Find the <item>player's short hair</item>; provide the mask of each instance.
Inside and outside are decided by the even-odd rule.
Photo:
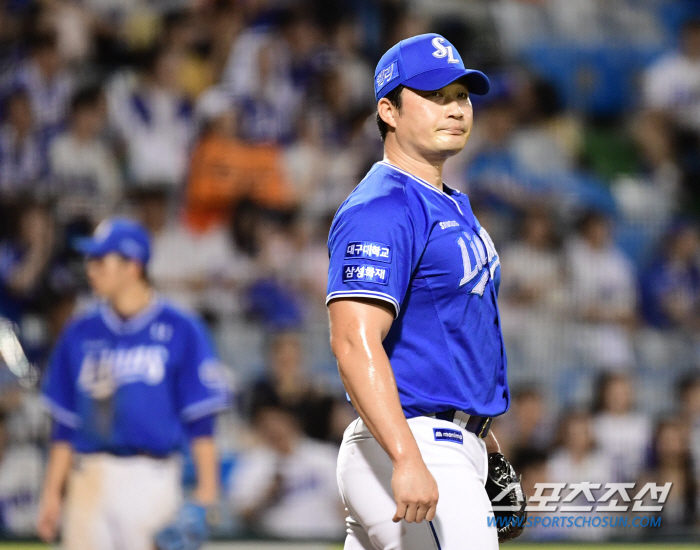
[[[400,113],[402,106],[402,102],[401,93],[404,88],[404,85],[399,85],[393,90],[386,94],[386,99],[388,99],[393,106],[397,108]],[[384,141],[389,130],[389,126],[386,122],[382,120],[378,112],[377,111],[376,118],[378,127],[382,141]]]

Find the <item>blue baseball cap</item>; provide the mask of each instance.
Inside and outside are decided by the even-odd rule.
[[[140,224],[128,218],[111,218],[101,222],[95,230],[92,237],[78,239],[75,244],[75,249],[89,257],[100,257],[113,252],[140,263],[145,266],[150,258],[150,238],[147,230]]]
[[[463,77],[471,94],[484,95],[489,91],[490,84],[486,75],[479,71],[465,68],[463,61],[452,44],[439,34],[431,33],[415,36],[401,41],[386,52],[380,60],[376,68],[374,77],[375,97],[377,101],[400,85],[419,90],[437,90]]]

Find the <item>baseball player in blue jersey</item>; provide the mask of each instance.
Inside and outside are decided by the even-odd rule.
[[[440,35],[426,34],[401,41],[383,56],[374,73],[379,125],[385,148],[384,161],[376,163],[337,211],[328,240],[330,259],[327,299],[331,330],[331,344],[347,392],[360,417],[347,428],[338,458],[338,478],[341,494],[348,511],[346,550],[396,549],[409,550],[473,548],[483,550],[498,548],[498,542],[516,536],[523,529],[498,530],[487,520],[494,512],[485,485],[505,472],[516,478],[489,429],[492,417],[503,414],[509,407],[505,352],[497,304],[500,270],[499,256],[488,233],[475,218],[467,196],[442,183],[443,162],[463,149],[473,126],[470,94],[486,94],[490,84],[485,74],[466,69],[456,49]]]
[[[159,298],[148,282],[145,270],[150,254],[150,242],[145,229],[133,221],[117,218],[100,223],[93,237],[81,241],[78,248],[87,256],[87,276],[95,294],[104,301],[72,321],[64,331],[54,351],[43,385],[43,399],[55,422],[37,528],[42,540],[55,539],[63,515],[63,547],[69,550],[153,550],[155,536],[185,510],[187,518],[202,528],[205,508],[217,500],[218,483],[216,450],[213,439],[214,415],[227,405],[228,394],[224,374],[203,324]],[[180,467],[177,452],[188,437],[198,479],[192,501],[182,506]],[[162,534],[166,538],[175,536],[172,528]]]

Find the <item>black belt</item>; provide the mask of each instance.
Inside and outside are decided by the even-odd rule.
[[[432,413],[424,415],[429,417],[447,421],[454,423],[474,434],[479,438],[484,439],[488,434],[492,420],[492,417],[484,417],[473,415],[453,409],[445,411],[436,413]]]

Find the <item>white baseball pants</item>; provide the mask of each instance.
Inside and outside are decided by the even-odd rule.
[[[337,474],[340,492],[348,513],[345,550],[493,550],[498,548],[497,529],[488,525],[488,517],[493,515],[490,502],[484,487],[488,470],[487,450],[484,441],[451,422],[425,417],[417,417],[408,420],[424,461],[438,483],[439,497],[435,518],[430,522],[412,523],[391,521],[397,508],[391,487],[392,464],[388,456],[371,434],[361,419],[357,419],[346,429],[339,454]],[[435,434],[434,429],[462,432],[462,443],[454,435],[450,441]]]
[[[118,457],[107,454],[96,453],[75,456],[75,466],[69,476],[64,515],[63,550],[153,550],[155,534],[173,520],[182,503],[181,486],[181,467],[179,458],[157,459],[144,456]]]

